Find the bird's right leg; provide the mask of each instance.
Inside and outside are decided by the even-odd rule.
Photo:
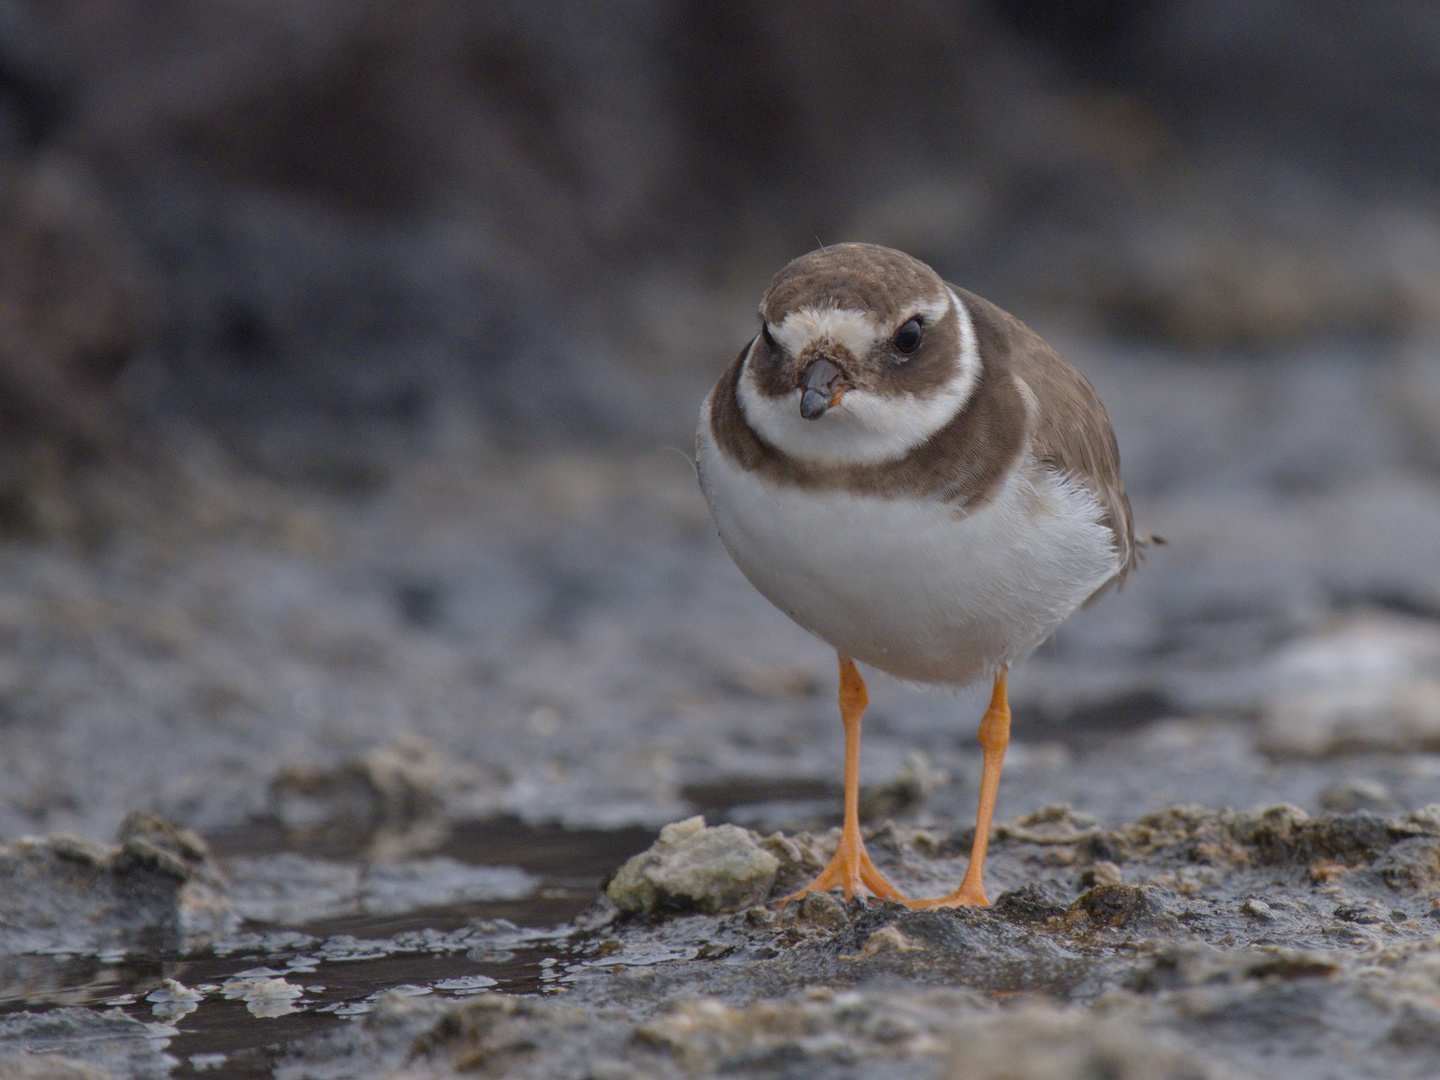
[[[857,895],[870,895],[907,902],[905,897],[887,881],[870,860],[860,833],[858,811],[859,782],[858,778],[861,723],[869,699],[865,683],[850,657],[839,656],[840,676],[839,704],[845,731],[844,817],[840,842],[830,862],[810,884],[782,900],[782,904],[799,899],[811,891],[824,891],[840,886],[847,901]]]

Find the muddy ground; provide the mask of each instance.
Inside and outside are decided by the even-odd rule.
[[[684,452],[684,417],[662,420],[653,451],[499,454],[461,422],[432,445],[395,454],[382,481],[348,493],[261,481],[196,442],[180,509],[126,516],[103,547],[13,542],[0,549],[0,951],[0,1056],[8,1077],[644,1076],[1417,1077],[1440,1073],[1440,822],[1440,705],[1440,366],[1425,347],[1340,347],[1255,362],[1191,359],[1075,340],[1063,345],[1095,381],[1114,415],[1140,527],[1167,537],[1123,592],[1078,615],[1011,679],[1017,717],[988,878],[993,909],[930,913],[817,899],[779,911],[767,906],[822,859],[838,818],[841,747],[832,656],[751,591],[717,543]],[[962,873],[978,778],[978,695],[919,692],[876,676],[861,765],[874,854],[898,885],[920,896],[949,889]],[[699,813],[775,863],[713,912],[709,889],[625,915],[599,886],[668,824]]]

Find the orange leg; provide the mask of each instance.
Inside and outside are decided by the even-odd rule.
[[[953,907],[969,905],[989,906],[983,884],[984,864],[1005,751],[1008,746],[1011,720],[1008,699],[1006,669],[1001,668],[995,679],[991,702],[979,728],[979,738],[983,753],[983,767],[975,833],[970,861],[963,881],[956,891],[944,897],[921,902],[923,907]]]
[[[781,901],[782,904],[799,899],[811,891],[824,891],[840,886],[847,901],[857,895],[871,895],[904,901],[904,897],[878,871],[869,858],[860,834],[858,815],[859,782],[858,778],[861,723],[869,698],[863,679],[851,659],[839,656],[840,678],[839,705],[845,729],[846,744],[844,786],[844,820],[839,844],[830,862],[809,885]]]

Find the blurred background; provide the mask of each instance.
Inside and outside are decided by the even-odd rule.
[[[751,805],[753,823],[809,821],[839,788],[832,658],[753,594],[719,549],[686,461],[700,397],[753,331],[755,305],[775,269],[821,242],[864,240],[903,248],[1038,327],[1097,384],[1114,417],[1140,527],[1171,539],[1121,594],[1079,617],[1017,678],[1018,777],[1037,774],[1001,813],[1064,794],[1109,817],[1175,798],[1182,783],[1064,789],[1071,764],[1104,760],[1099,736],[1179,717],[1222,733],[1221,769],[1189,795],[1246,804],[1261,789],[1313,807],[1336,777],[1318,766],[1275,773],[1273,761],[1440,748],[1435,639],[1440,590],[1440,8],[1413,0],[1352,6],[1276,0],[900,0],[885,4],[635,0],[611,4],[233,0],[14,0],[0,7],[0,836],[68,829],[107,837],[125,811],[143,806],[218,835],[265,821],[306,837],[363,817],[361,843],[420,810],[460,821],[500,815],[614,827]],[[880,688],[866,746],[867,777],[969,804],[976,702]],[[1434,778],[1412,769],[1375,782],[1382,803]],[[1389,724],[1357,726],[1335,680]],[[1379,667],[1344,668],[1365,646]],[[395,783],[426,798],[385,802]]]

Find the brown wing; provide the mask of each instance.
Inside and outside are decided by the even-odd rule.
[[[992,358],[1027,383],[1041,404],[1032,435],[1036,457],[1059,472],[1075,477],[1093,491],[1104,511],[1103,522],[1111,528],[1120,562],[1119,572],[1090,599],[1123,582],[1139,558],[1131,512],[1121,476],[1118,448],[1107,412],[1090,383],[1028,327],[993,304],[960,289],[954,289],[972,315],[982,355],[988,364]]]

